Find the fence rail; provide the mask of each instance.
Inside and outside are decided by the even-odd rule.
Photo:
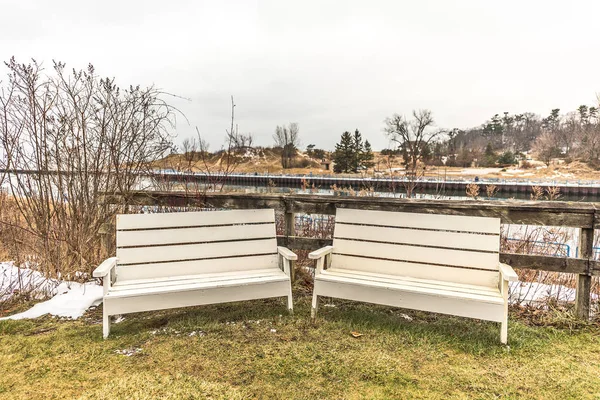
[[[303,195],[258,194],[237,194],[139,191],[127,195],[127,204],[154,206],[203,207],[234,209],[272,208],[285,214],[285,235],[278,237],[278,242],[295,250],[313,250],[332,243],[330,239],[299,237],[295,234],[295,214],[319,214],[336,215],[336,208],[354,208],[389,211],[474,216],[495,217],[500,218],[503,224],[517,224],[572,227],[579,229],[579,250],[578,258],[571,258],[532,254],[500,253],[500,260],[515,267],[546,271],[578,274],[576,302],[576,315],[581,318],[589,318],[590,305],[591,277],[600,275],[600,262],[594,260],[594,230],[600,228],[600,216],[594,203],[588,203],[532,201],[476,201],[454,200],[425,200],[367,197],[346,197]],[[106,195],[104,201],[109,204],[123,204],[124,200],[118,195]]]

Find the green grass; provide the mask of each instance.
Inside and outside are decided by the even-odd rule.
[[[600,332],[594,325],[573,329],[529,326],[525,320],[512,319],[509,324],[509,347],[499,344],[499,324],[334,300],[335,307],[321,307],[320,316],[314,324],[309,319],[309,297],[298,296],[295,316],[287,316],[283,300],[267,300],[127,315],[125,321],[114,325],[109,340],[101,339],[101,309],[92,311],[79,321],[60,321],[49,317],[31,321],[0,321],[0,399],[190,399],[203,398],[360,399],[537,398],[541,399],[600,398]],[[130,357],[116,353],[128,349],[142,349]],[[350,331],[362,332],[363,337],[353,338]],[[203,333],[189,336],[194,331]]]

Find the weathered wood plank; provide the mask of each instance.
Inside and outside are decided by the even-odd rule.
[[[403,199],[369,198],[340,198],[329,196],[307,196],[303,198],[299,196],[289,196],[288,200],[292,201],[296,212],[326,214],[335,214],[335,208],[348,208],[415,213],[425,213],[469,216],[492,217],[500,218],[502,223],[579,227],[591,228],[598,221],[594,221],[594,205],[590,203],[554,202],[480,201]]]
[[[500,253],[500,261],[512,266],[514,268],[522,268],[554,272],[573,273],[578,274],[587,270],[588,266],[587,260],[580,259],[526,254]],[[597,264],[600,269],[600,263],[594,263]]]
[[[298,250],[304,250],[313,251],[332,244],[332,239],[306,238],[308,237],[292,237],[278,236],[277,241],[279,246],[285,246],[291,249]]]
[[[144,205],[197,206],[233,209],[256,208],[273,208],[279,211],[301,213],[334,215],[337,208],[354,208],[371,210],[394,211],[489,217],[499,217],[503,223],[577,227],[584,228],[600,228],[600,217],[595,215],[596,203],[544,201],[488,201],[399,199],[368,197],[347,197],[304,195],[258,194],[236,193],[229,194],[217,193],[153,192],[141,191],[128,194],[127,199],[130,203]],[[122,200],[118,195],[105,196],[107,203],[120,204]]]

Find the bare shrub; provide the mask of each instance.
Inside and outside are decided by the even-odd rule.
[[[537,226],[517,226],[503,225],[501,235],[501,251],[520,254],[532,254],[562,257],[570,257],[574,256],[575,249],[570,247],[567,243],[572,243],[574,238],[573,228]],[[537,306],[545,306],[552,302],[558,302],[562,304],[573,300],[576,283],[576,275],[544,271],[524,269],[517,269],[520,280],[511,290],[511,303],[516,304],[523,304]]]
[[[490,184],[491,185],[486,185],[486,194],[487,198],[494,198],[498,191],[498,187],[496,185]]]
[[[530,162],[526,160],[524,161],[522,161],[520,167],[522,169],[529,169],[534,168],[533,164]]]
[[[543,197],[544,191],[540,186],[535,186],[535,185],[531,187],[532,192],[530,195],[530,199],[535,201],[539,200]]]
[[[546,187],[545,192],[546,190],[546,199],[552,201],[558,200],[561,196],[560,192],[560,188],[556,186],[548,186],[550,187]]]
[[[475,199],[479,196],[480,189],[479,185],[478,185],[474,183],[471,183],[467,185],[466,189],[466,193],[467,197],[469,197]]]
[[[300,144],[299,131],[298,123],[291,123],[287,126],[277,126],[273,138],[276,146],[282,148],[281,157],[281,164],[284,169],[292,168],[291,162],[297,154],[297,150]]]
[[[11,200],[18,211],[19,220],[2,219],[0,224],[27,235],[28,239],[18,245],[19,253],[10,254],[19,263],[26,261],[26,255],[42,267],[45,275],[59,277],[75,271],[91,271],[101,260],[98,232],[102,225],[110,222],[118,209],[106,207],[102,197],[118,193],[125,207],[130,203],[130,195],[139,183],[138,177],[150,170],[150,162],[165,155],[172,148],[170,131],[174,123],[174,109],[161,99],[163,93],[152,87],[131,86],[127,89],[120,89],[112,78],[99,78],[91,64],[84,70],[68,72],[64,63],[56,62],[48,75],[35,60],[30,64],[19,64],[12,58],[8,64],[8,80],[0,95],[0,137],[8,153],[6,165],[8,169],[30,171],[7,180]],[[16,233],[14,241],[21,237]]]

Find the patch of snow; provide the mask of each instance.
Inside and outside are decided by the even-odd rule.
[[[103,290],[102,286],[95,283],[87,283],[83,284],[75,282],[63,282],[57,288],[57,294],[49,300],[36,304],[27,311],[2,318],[0,320],[12,320],[36,318],[46,314],[50,314],[55,316],[76,319],[82,316],[89,307],[98,305],[102,302]]]
[[[102,301],[103,287],[94,282],[82,283],[65,281],[61,282],[54,279],[49,279],[39,272],[29,268],[20,268],[11,263],[0,263],[0,301],[6,301],[15,294],[21,292],[28,292],[33,298],[41,299],[52,296],[49,300],[38,303],[27,311],[2,318],[0,320],[36,318],[49,313],[54,316],[76,319],[82,316],[88,308],[99,305]]]
[[[470,168],[466,169],[462,169],[461,174],[466,175],[484,175],[499,172],[501,168]]]
[[[140,348],[130,348],[126,349],[120,350],[115,350],[115,353],[121,355],[129,357],[136,354],[140,353],[143,350]]]

